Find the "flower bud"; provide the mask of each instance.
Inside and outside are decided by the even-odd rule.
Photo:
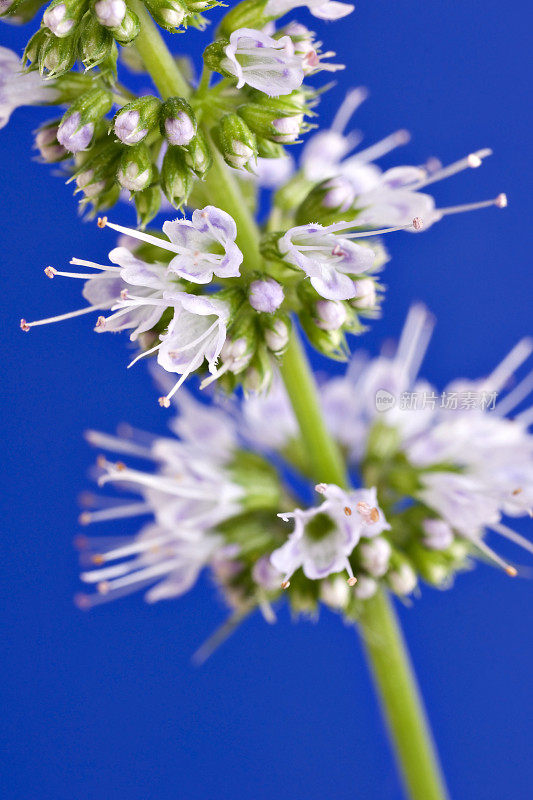
[[[68,150],[75,153],[88,147],[92,140],[96,121],[100,119],[110,110],[112,103],[112,97],[110,93],[100,88],[93,88],[79,97],[70,107],[62,118],[57,135],[58,141]]]
[[[39,153],[42,160],[47,163],[55,163],[68,157],[70,153],[58,142],[57,138],[58,122],[53,122],[40,128],[37,132],[35,138],[35,146]]]
[[[242,119],[235,113],[225,114],[214,132],[214,136],[219,149],[228,165],[236,169],[248,168],[250,161],[256,158],[257,153],[256,138]]]
[[[79,167],[71,180],[75,180],[77,188],[75,194],[79,191],[83,192],[83,197],[79,204],[83,207],[90,202],[95,210],[107,207],[106,203],[110,196],[110,192],[118,195],[115,176],[121,151],[115,144],[108,144],[103,149],[97,146],[93,149],[97,152],[92,156],[92,150],[83,158],[77,157]]]
[[[83,64],[89,70],[108,62],[111,67],[112,74],[116,72],[117,48],[112,35],[110,31],[101,25],[95,16],[87,15],[82,22],[82,27],[80,31],[79,43],[80,57]]]
[[[372,577],[377,578],[382,577],[388,570],[391,553],[391,547],[387,539],[379,536],[370,541],[362,543],[359,548],[362,566]]]
[[[138,143],[145,138],[150,131],[155,128],[158,122],[161,104],[157,97],[150,96],[142,96],[124,106],[117,114],[114,119],[114,130],[117,137],[123,144],[129,145],[133,145]]]
[[[288,144],[296,142],[300,134],[306,131],[308,126],[304,122],[303,112],[299,109],[297,113],[285,109],[285,104],[279,103],[275,99],[262,103],[248,103],[239,108],[239,114],[253,132],[263,138],[279,144]]]
[[[377,303],[376,282],[371,278],[362,278],[353,282],[354,284],[356,294],[351,303],[354,308],[361,309],[372,309],[376,307]]]
[[[243,28],[262,29],[271,17],[266,17],[264,11],[267,0],[244,0],[239,3],[224,16],[221,22],[217,33],[222,37],[227,38],[236,30]]]
[[[152,185],[134,194],[134,200],[136,208],[138,223],[143,230],[160,210],[161,202],[161,191],[159,185]]]
[[[99,24],[105,27],[112,28],[118,27],[123,23],[127,10],[126,3],[122,0],[98,0],[94,5],[94,11]]]
[[[263,556],[257,561],[256,561],[252,569],[252,577],[255,582],[264,589],[268,591],[279,591],[282,577],[278,571],[271,565],[269,556]]]
[[[288,158],[282,145],[260,137],[256,137],[257,149],[257,153],[260,158],[269,159],[275,159]]]
[[[344,333],[341,328],[329,330],[319,327],[313,314],[308,311],[303,310],[300,314],[300,321],[305,332],[308,337],[311,344],[321,353],[327,357],[341,361],[345,361],[347,357],[347,347]],[[299,294],[305,296],[309,287],[305,284]]]
[[[260,394],[268,390],[272,381],[272,366],[271,361],[264,347],[259,347],[253,357],[245,373],[242,383],[244,391],[256,394]]]
[[[54,36],[49,36],[42,46],[39,53],[39,62],[41,73],[47,72],[47,78],[53,78],[58,77],[70,71],[75,63],[77,54],[76,49],[70,38],[58,38]]]
[[[325,225],[338,221],[345,221],[347,212],[351,209],[354,198],[353,191],[344,178],[339,177],[323,181],[313,187],[300,204],[296,212],[296,224],[301,225],[311,222],[318,222]],[[356,213],[354,211],[351,215],[355,217]]]
[[[350,595],[350,588],[346,582],[345,578],[337,575],[331,579],[321,581],[320,586],[320,596],[322,601],[331,608],[336,610],[343,609],[348,602]]]
[[[321,300],[316,303],[315,310],[317,326],[323,330],[329,331],[340,329],[347,319],[346,306],[341,301],[325,300]]]
[[[271,278],[267,278],[253,281],[249,290],[249,301],[251,306],[258,312],[271,314],[277,310],[283,302],[284,298],[283,288],[278,282]]]
[[[183,24],[189,13],[185,3],[178,0],[145,0],[145,4],[155,21],[162,27],[171,32],[173,32]]]
[[[197,123],[193,110],[187,101],[183,98],[177,97],[173,97],[166,101],[161,107],[160,120],[161,132],[166,138],[170,145],[179,146],[185,146],[189,144],[195,136],[197,131]]]
[[[162,189],[168,200],[175,208],[180,209],[187,201],[193,186],[193,181],[192,174],[186,162],[185,154],[181,148],[169,146],[163,160],[161,171],[161,183]]]
[[[25,48],[22,59],[22,65],[25,66],[29,64],[35,65],[39,63],[40,55],[43,48],[50,39],[51,35],[48,29],[44,27],[40,27],[30,38]]]
[[[422,524],[425,536],[423,542],[426,547],[433,550],[445,550],[450,547],[455,538],[452,530],[448,523],[443,520],[435,519],[426,519]]]
[[[152,181],[153,175],[153,166],[150,151],[144,143],[140,143],[126,149],[122,155],[117,174],[117,179],[122,187],[132,192],[139,192],[147,188]]]
[[[199,178],[203,178],[210,168],[212,163],[212,155],[208,144],[204,136],[199,131],[186,148],[186,160],[187,164],[190,168]]]
[[[122,45],[127,45],[133,42],[136,38],[140,30],[140,22],[136,14],[127,7],[123,20],[118,26],[108,28],[117,42]]]
[[[365,600],[374,596],[378,589],[378,582],[372,578],[362,575],[357,575],[357,582],[354,588],[354,593],[357,598],[361,600]]]
[[[86,4],[85,0],[53,0],[44,13],[43,18],[43,25],[49,29],[56,37],[60,38],[69,36],[81,19],[86,10]]]
[[[287,346],[289,342],[291,330],[291,323],[289,317],[285,315],[276,315],[276,318],[266,318],[263,332],[265,343],[270,351],[277,355],[281,355]]]
[[[45,4],[46,0],[0,0],[0,18],[4,18],[6,22],[14,24],[25,24],[33,19],[42,6]]]
[[[392,571],[387,574],[387,580],[392,591],[401,596],[407,595],[413,592],[417,585],[417,577],[413,568],[407,559],[395,552],[394,555],[395,565]]]

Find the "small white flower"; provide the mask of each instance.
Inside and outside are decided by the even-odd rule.
[[[294,520],[295,528],[286,543],[272,553],[271,564],[284,575],[282,586],[286,587],[292,574],[301,566],[306,577],[315,580],[324,578],[331,574],[348,571],[350,586],[356,583],[348,558],[362,537],[372,537],[390,528],[378,506],[374,504],[376,494],[374,489],[345,491],[332,484],[320,484],[315,488],[326,498],[320,506],[278,515],[285,521]]]
[[[65,3],[61,3],[45,10],[43,17],[43,24],[51,30],[53,34],[59,37],[67,36],[71,31],[75,24],[75,20],[67,17],[67,7]]]
[[[167,117],[164,123],[166,138],[171,145],[182,146],[189,144],[194,137],[196,133],[195,127],[189,115],[184,111],[178,111],[175,117]]]
[[[38,71],[23,72],[20,60],[16,53],[6,47],[0,47],[0,130],[7,124],[13,111],[17,108],[26,105],[43,105],[52,104],[60,97],[57,89],[49,82],[45,82]]]
[[[404,562],[399,567],[388,574],[388,581],[391,588],[395,593],[401,596],[405,596],[413,592],[417,585],[417,577],[415,572],[410,565]]]
[[[91,142],[94,131],[94,123],[90,122],[82,124],[81,113],[76,111],[63,120],[58,128],[57,139],[69,152],[76,153],[85,150]]]
[[[332,300],[321,300],[315,305],[316,317],[316,322],[317,326],[324,330],[339,330],[346,320],[347,316],[346,308],[341,302]]]
[[[225,49],[225,56],[221,65],[224,70],[237,78],[237,88],[241,88],[246,84],[270,96],[276,96],[288,94],[301,86],[304,78],[304,72],[301,58],[295,55],[294,46],[289,36],[283,36],[277,40],[260,31],[243,28],[233,32]]]
[[[256,311],[264,313],[273,313],[280,307],[284,299],[284,294],[282,286],[272,278],[267,278],[252,282],[249,291],[249,300],[250,304]]]
[[[138,110],[127,110],[120,113],[116,118],[114,124],[114,130],[117,137],[121,142],[130,145],[136,144],[146,137],[149,129],[140,127],[140,114]]]

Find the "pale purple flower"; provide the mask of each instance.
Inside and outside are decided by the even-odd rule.
[[[273,313],[280,307],[284,299],[284,294],[282,286],[275,280],[271,278],[266,278],[252,282],[249,291],[249,300],[250,304],[256,311],[266,313]]]
[[[355,584],[355,578],[348,558],[362,537],[373,537],[390,528],[382,512],[375,502],[375,490],[355,490],[347,492],[332,484],[320,484],[315,488],[326,498],[320,506],[304,510],[300,509],[278,515],[285,521],[294,520],[295,527],[287,542],[271,554],[271,564],[284,576],[282,586],[286,587],[293,573],[301,566],[308,579],[319,580],[332,574],[347,571],[350,585]]]
[[[164,124],[166,137],[170,144],[178,146],[186,146],[194,137],[196,132],[193,122],[188,114],[184,111],[178,111],[177,117],[166,117]]]
[[[283,36],[277,40],[258,30],[242,28],[231,33],[229,43],[225,49],[225,57],[220,66],[237,79],[237,88],[241,88],[246,84],[270,96],[276,96],[288,94],[301,86],[304,78],[304,72],[301,58],[295,55],[294,46],[289,36]]]
[[[322,300],[317,302],[315,307],[316,321],[317,326],[324,330],[338,330],[345,323],[347,316],[347,312],[345,307],[342,302],[331,300]]]
[[[423,522],[424,538],[424,546],[433,550],[445,550],[454,542],[454,534],[452,529],[448,523],[441,519],[427,519]]]
[[[353,11],[354,5],[334,0],[268,0],[265,10],[265,16],[279,17],[298,7],[307,7],[312,15],[323,20],[333,21],[345,17]]]
[[[38,131],[35,137],[35,146],[38,150],[41,158],[48,163],[53,163],[66,157],[68,154],[65,148],[57,142],[57,126],[53,126],[44,128]]]
[[[37,71],[23,72],[19,56],[8,48],[0,47],[0,130],[7,124],[13,111],[17,108],[26,105],[44,105],[53,103],[59,98],[59,93],[52,83],[45,81]]]
[[[357,275],[372,268],[375,256],[370,248],[354,243],[345,236],[337,236],[338,225],[323,226],[318,224],[300,226],[289,229],[279,241],[278,245],[283,258],[289,263],[305,272],[318,294],[326,299],[335,300],[351,299],[355,296],[354,284],[350,275]],[[340,228],[348,227],[345,223],[341,223]]]
[[[122,0],[99,0],[94,4],[94,9],[98,20],[101,25],[112,28],[120,26],[124,19],[126,12],[126,3]]]
[[[189,295],[185,292],[164,293],[165,306],[174,306],[174,316],[168,328],[168,332],[161,336],[161,342],[158,346],[158,362],[166,371],[178,373],[181,377],[170,392],[159,401],[161,405],[168,406],[170,399],[189,375],[200,367],[206,359],[211,375],[218,375],[217,362],[226,339],[226,327],[229,317],[229,309],[226,303],[213,297]]]
[[[298,139],[304,119],[302,114],[298,114],[291,116],[283,117],[273,120],[272,124],[276,131],[276,134],[271,138],[276,142],[284,144],[294,143]]]
[[[65,120],[62,121],[58,129],[57,136],[58,141],[70,152],[75,153],[85,150],[91,142],[94,131],[94,122],[89,122],[83,125],[80,112],[76,111],[68,116]]]

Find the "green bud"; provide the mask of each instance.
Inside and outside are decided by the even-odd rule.
[[[140,29],[140,22],[136,14],[129,9],[127,9],[122,23],[116,27],[109,28],[109,30],[116,41],[123,46],[130,44],[135,40],[139,33]]]
[[[80,59],[88,71],[110,59],[116,60],[117,56],[117,49],[112,35],[108,29],[102,26],[94,16],[87,14],[83,21],[79,42],[80,50]]]
[[[271,384],[273,375],[272,368],[272,363],[266,348],[260,346],[256,351],[248,366],[244,375],[242,383],[244,391],[258,394],[267,392]]]
[[[150,150],[143,142],[124,150],[120,162],[117,174],[117,179],[122,187],[132,192],[140,192],[147,188],[151,183],[153,178],[154,172]]]
[[[388,573],[386,579],[392,591],[401,596],[408,595],[416,588],[417,582],[417,576],[410,560],[404,555],[397,550],[393,550],[390,559],[390,568]]]
[[[346,361],[348,357],[348,349],[345,336],[342,329],[332,330],[325,330],[318,326],[314,314],[304,311],[299,314],[300,322],[311,344],[321,353],[327,357],[339,361]]]
[[[123,144],[134,145],[145,139],[148,134],[157,127],[159,120],[159,113],[161,106],[160,100],[153,96],[142,96],[124,106],[114,117],[114,131],[117,137]]]
[[[296,212],[295,221],[297,225],[303,225],[312,222],[318,222],[325,225],[357,217],[357,212],[354,208],[355,192],[350,182],[346,178],[339,177],[329,178],[314,186],[300,204]]]
[[[284,147],[280,144],[268,140],[261,137],[256,137],[257,149],[257,155],[262,158],[281,158],[286,155]]]
[[[366,457],[374,459],[378,461],[387,461],[397,454],[401,444],[401,438],[397,429],[378,421],[371,427],[367,438]]]
[[[193,186],[193,177],[187,164],[185,154],[181,148],[169,146],[163,160],[161,172],[161,185],[164,193],[169,201],[175,208],[180,209],[187,201]]]
[[[450,581],[452,572],[443,553],[426,548],[417,542],[415,542],[410,545],[408,552],[411,560],[423,579],[428,583],[434,586],[445,588]]]
[[[53,0],[44,13],[42,23],[46,27],[58,38],[68,37],[72,34],[86,11],[86,0]]]
[[[236,483],[244,489],[245,495],[241,502],[244,511],[250,511],[264,509],[277,509],[280,501],[281,489],[279,477],[275,469],[259,454],[243,450],[238,450],[229,466],[230,475]]]
[[[159,211],[161,204],[161,190],[158,184],[154,184],[139,192],[135,192],[133,196],[137,213],[138,223],[143,230],[149,222],[156,216]]]
[[[85,73],[71,71],[55,79],[54,84],[54,88],[59,92],[59,96],[57,100],[59,104],[69,103],[73,102],[93,86],[93,78]]]
[[[58,77],[69,72],[73,67],[76,61],[77,55],[77,35],[66,38],[58,38],[55,36],[50,36],[42,46],[39,53],[39,62],[41,74],[46,73],[49,78]]]
[[[187,6],[180,0],[145,0],[145,5],[156,22],[162,27],[171,32],[173,32],[184,24],[189,13]]]
[[[249,162],[257,157],[257,148],[255,135],[250,130],[244,121],[236,113],[227,113],[222,119],[214,132],[214,137],[219,149],[228,165],[236,169],[249,169]]]
[[[186,160],[189,167],[199,178],[203,178],[210,168],[212,163],[212,158],[211,151],[207,142],[202,133],[198,131],[197,135],[193,138],[187,147],[186,152]]]
[[[224,40],[213,41],[210,45],[208,45],[203,54],[204,65],[209,69],[216,72],[223,72],[221,68],[221,62],[226,58],[225,49],[229,43],[228,41]],[[228,72],[226,76],[231,77]]]
[[[101,88],[95,87],[77,98],[64,115],[58,130],[58,141],[67,149],[75,153],[86,149],[92,141],[95,130],[95,125],[102,119],[112,106],[112,95],[107,91]]]
[[[122,148],[107,140],[105,144],[96,144],[83,158],[77,157],[78,167],[71,180],[75,180],[77,188],[75,194],[82,190],[84,196],[81,202],[82,206],[90,202],[95,206],[101,207],[100,198],[107,195],[116,185],[116,173],[122,152]]]
[[[187,146],[197,133],[197,124],[194,112],[190,105],[184,98],[178,97],[172,97],[163,104],[160,115],[160,126],[162,135],[167,139],[170,145],[177,146]]]
[[[267,0],[245,0],[239,3],[224,16],[220,24],[217,34],[228,39],[233,31],[243,28],[261,29],[272,17],[264,16],[264,10]]]
[[[31,65],[35,68],[39,61],[41,51],[45,44],[52,38],[49,30],[41,26],[29,40],[25,48],[22,59],[22,65]]]
[[[299,136],[309,128],[305,122],[303,112],[295,113],[282,108],[275,99],[270,102],[264,103],[250,103],[239,107],[239,115],[255,133],[263,138],[279,144],[289,144],[297,142]]]

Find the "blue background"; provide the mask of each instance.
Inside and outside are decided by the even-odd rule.
[[[225,799],[402,798],[358,638],[334,616],[324,612],[318,624],[292,624],[285,610],[272,628],[256,615],[201,670],[190,666],[190,654],[226,615],[207,579],[180,601],[147,607],[139,595],[83,615],[70,598],[78,590],[77,561],[71,542],[78,529],[76,495],[90,484],[85,475],[94,455],[80,437],[87,426],[111,429],[122,420],[163,433],[165,418],[143,366],[127,372],[125,337],[94,336],[87,318],[22,334],[17,322],[79,307],[79,284],[45,278],[41,270],[50,263],[60,267],[73,255],[102,260],[115,239],[78,219],[71,192],[49,169],[30,160],[31,132],[47,112],[22,108],[0,134],[2,191],[3,401],[3,564],[5,678],[2,682],[2,723],[7,723],[3,798],[63,800]],[[425,365],[424,375],[441,386],[452,377],[485,375],[519,338],[531,331],[531,260],[527,234],[532,212],[529,151],[527,16],[530,4],[471,0],[467,3],[359,0],[355,14],[338,24],[312,23],[348,67],[340,78],[342,86],[365,84],[373,92],[355,120],[370,142],[401,126],[412,130],[413,142],[382,164],[419,163],[435,153],[446,163],[485,145],[496,151],[484,166],[434,187],[441,204],[487,198],[507,190],[510,208],[454,217],[416,237],[396,234],[387,241],[394,258],[385,271],[389,290],[384,315],[363,343],[375,353],[382,338],[398,334],[410,301],[422,298],[438,316],[438,324]],[[400,611],[454,799],[523,800],[531,796],[530,680],[533,651],[530,616],[531,583],[481,566],[446,593],[425,589],[421,600]],[[21,50],[29,29],[1,28],[2,43]],[[339,87],[324,98],[321,118],[329,121],[344,91]],[[174,46],[201,51],[201,34],[174,37]],[[113,216],[131,223],[131,213],[125,208]],[[312,20],[305,11],[290,16]]]

